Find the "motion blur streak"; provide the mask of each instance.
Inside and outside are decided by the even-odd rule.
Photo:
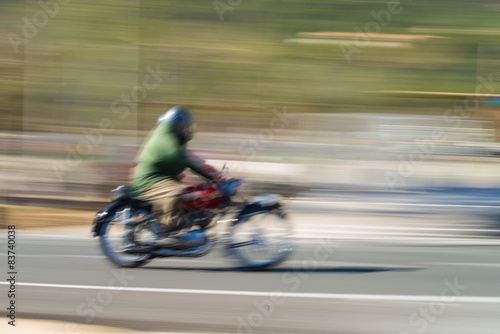
[[[0,333],[21,329],[24,317],[84,324],[90,317],[81,317],[79,304],[93,316],[89,323],[139,330],[245,333],[500,333],[498,297],[500,182],[500,86],[499,3],[491,0],[385,0],[329,1],[277,0],[129,0],[10,0],[0,1],[0,228],[7,233],[8,225],[16,225],[17,297],[17,328],[0,322]],[[248,180],[243,196],[273,192],[281,195],[294,226],[297,249],[290,260],[268,272],[247,273],[233,268],[215,251],[206,259],[158,260],[140,269],[126,270],[129,280],[121,293],[94,305],[96,290],[63,288],[79,286],[107,288],[115,270],[106,263],[88,233],[95,211],[108,205],[110,189],[128,182],[138,151],[160,114],[179,103],[194,110],[198,130],[189,147],[216,167],[228,166],[230,175]],[[466,287],[452,302],[434,303],[451,281]],[[335,250],[319,261],[313,247],[326,237]],[[8,264],[8,248],[1,246],[1,263]],[[280,291],[291,298],[271,299],[272,291]],[[213,291],[214,294],[182,293],[178,291]]]

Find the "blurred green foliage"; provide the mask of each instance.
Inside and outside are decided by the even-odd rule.
[[[218,1],[196,0],[183,1],[165,0],[100,1],[76,0],[62,1],[52,8],[54,15],[36,29],[37,33],[16,48],[14,35],[24,39],[26,20],[33,22],[35,14],[42,10],[38,1],[12,1],[0,1],[0,79],[0,99],[1,127],[9,129],[64,131],[72,127],[97,127],[103,117],[113,118],[116,127],[146,129],[162,110],[175,103],[191,104],[211,112],[233,112],[279,103],[299,112],[364,112],[443,113],[450,101],[397,98],[369,92],[388,90],[456,92],[475,92],[477,74],[487,76],[497,69],[499,61],[496,45],[500,31],[500,6],[496,1],[406,0],[397,5],[401,12],[391,15],[386,26],[380,26],[381,34],[430,35],[442,37],[411,42],[408,47],[389,48],[376,46],[375,42],[357,49],[348,62],[340,45],[284,43],[285,39],[294,38],[301,32],[348,32],[365,31],[367,23],[374,21],[373,13],[387,10],[389,1],[223,0]],[[166,73],[157,87],[145,91],[134,117],[120,119],[111,105],[125,105],[123,97],[142,85],[149,66]],[[495,85],[495,93],[500,92],[500,85]]]

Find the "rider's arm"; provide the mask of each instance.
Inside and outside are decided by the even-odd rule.
[[[217,169],[212,166],[207,164],[204,159],[196,155],[191,151],[185,151],[190,165],[189,168],[194,172],[199,175],[208,180],[215,181],[219,180],[223,178],[221,173]]]

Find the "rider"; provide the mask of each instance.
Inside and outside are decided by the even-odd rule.
[[[189,202],[195,200],[204,200],[198,192],[185,193],[186,186],[180,182],[184,170],[189,169],[207,180],[214,181],[222,180],[221,173],[188,150],[185,145],[194,137],[194,118],[190,110],[182,106],[175,106],[169,110],[158,119],[156,128],[153,129],[146,141],[138,158],[138,164],[135,169],[132,190],[139,194],[138,198],[152,203],[154,213],[158,218],[167,237],[184,228],[188,227],[182,218],[181,206],[183,202]],[[158,245],[162,245],[161,239]]]

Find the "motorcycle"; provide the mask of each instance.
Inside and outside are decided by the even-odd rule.
[[[237,179],[228,179],[214,184],[207,184],[196,187],[189,187],[187,191],[200,191],[213,196],[206,196],[207,200],[199,202],[184,203],[186,213],[183,217],[191,226],[190,230],[184,232],[177,239],[182,247],[159,247],[156,242],[162,238],[162,228],[152,212],[152,204],[139,200],[125,185],[117,188],[113,202],[105,209],[96,213],[91,229],[94,237],[99,237],[100,248],[108,260],[120,267],[138,267],[146,264],[154,258],[179,257],[200,257],[210,252],[219,240],[225,255],[238,267],[253,270],[263,270],[276,265],[285,260],[291,252],[293,247],[291,227],[279,196],[271,194],[261,194],[238,202],[239,189],[244,181]],[[225,233],[218,232],[220,225],[226,225]]]

